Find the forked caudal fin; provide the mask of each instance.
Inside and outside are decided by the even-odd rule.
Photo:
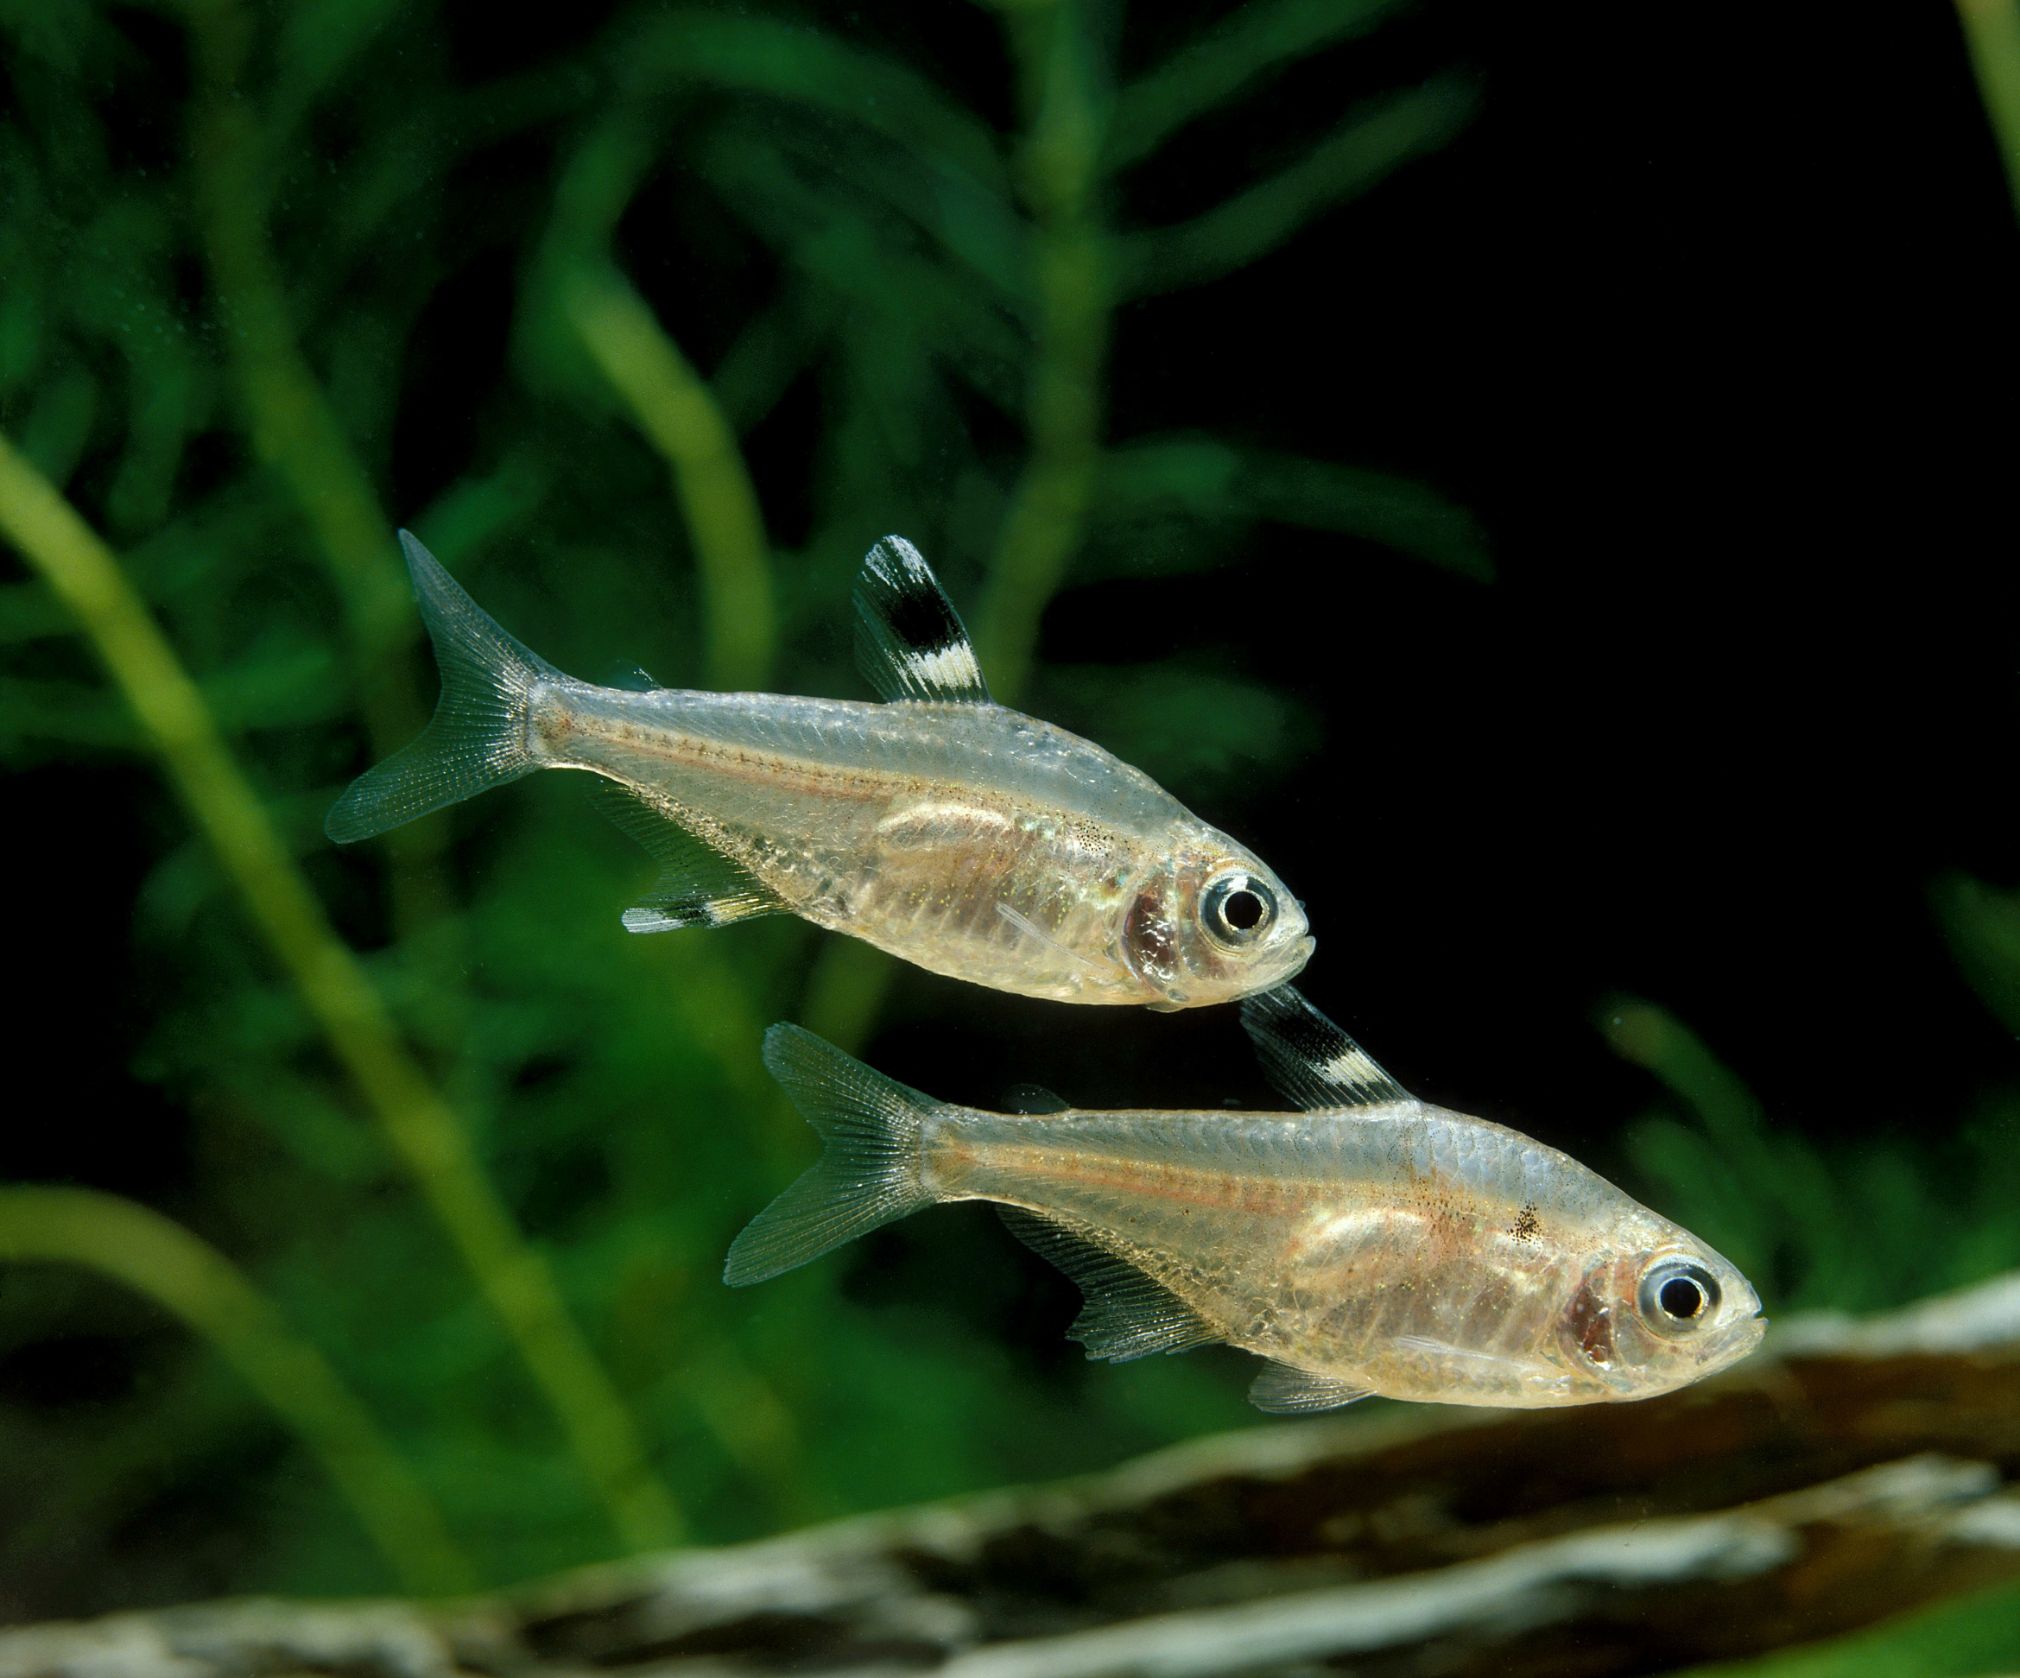
[[[415,740],[353,782],[326,816],[325,832],[337,844],[366,839],[540,768],[527,743],[528,695],[540,682],[568,679],[508,634],[478,606],[411,533],[399,533],[420,609],[440,666],[442,691],[434,717]]]
[[[941,1104],[872,1070],[815,1035],[789,1024],[776,1024],[765,1034],[765,1065],[826,1144],[822,1157],[741,1232],[729,1250],[723,1278],[732,1286],[748,1285],[781,1274],[872,1230],[932,1204],[934,1197],[921,1182],[921,1124]]]

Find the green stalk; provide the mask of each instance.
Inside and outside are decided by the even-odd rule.
[[[1106,109],[1096,91],[1088,37],[1075,0],[1056,0],[1005,15],[1025,97],[1026,135],[1022,152],[1025,197],[1032,216],[1031,250],[1038,293],[1036,356],[1027,408],[1029,452],[1010,502],[973,625],[973,638],[992,693],[1001,703],[1016,704],[1028,683],[1041,616],[1082,537],[1100,463],[1104,373],[1112,303],[1108,234],[1097,206]],[[891,958],[859,942],[835,940],[822,952],[809,979],[803,1015],[807,1027],[845,1048],[857,1048],[868,1034],[897,969]]]
[[[408,654],[419,627],[406,579],[394,553],[393,525],[299,343],[283,277],[268,237],[264,211],[269,195],[263,164],[266,148],[254,105],[239,85],[255,26],[236,0],[196,0],[190,9],[198,75],[192,136],[198,204],[229,366],[254,452],[277,474],[308,524],[337,597],[347,672],[374,759],[384,759],[412,738],[426,720]],[[438,1016],[444,1041],[460,1035],[464,996],[445,876],[437,864],[443,841],[443,824],[423,822],[388,834],[390,917],[404,940],[427,927],[428,1005]]]
[[[674,1542],[682,1527],[671,1498],[652,1473],[632,1419],[571,1318],[547,1265],[524,1241],[472,1153],[456,1117],[416,1064],[354,954],[338,939],[219,732],[202,697],[108,548],[46,480],[0,437],[0,528],[76,619],[139,721],[178,793],[322,1034],[415,1181],[555,1412],[570,1446],[626,1542],[641,1548]]]
[[[1038,294],[1036,357],[1028,405],[1029,453],[1004,522],[976,620],[977,650],[995,695],[1013,704],[1028,680],[1041,615],[1083,534],[1100,458],[1104,367],[1109,337],[1111,298],[1107,235],[1097,204],[1106,108],[1096,92],[1086,29],[1074,0],[1059,1],[1007,18],[1024,91],[1028,127],[1021,158],[1025,196],[1034,220],[1032,250]]]
[[[718,691],[754,691],[764,688],[776,653],[776,621],[765,534],[758,502],[735,436],[709,388],[622,274],[607,268],[595,273],[579,272],[563,284],[560,309],[604,377],[627,405],[635,422],[668,463],[700,571],[706,647],[705,684]]]
[[[98,1272],[152,1300],[205,1338],[314,1455],[406,1589],[430,1595],[468,1591],[477,1583],[471,1564],[450,1536],[435,1505],[367,1411],[314,1346],[293,1334],[267,1300],[223,1255],[158,1213],[123,1199],[89,1190],[33,1186],[0,1188],[0,1260],[75,1265]]]
[[[2020,213],[2020,0],[1956,0],[1971,60],[2016,208]]]
[[[253,24],[234,0],[200,0],[190,11],[200,77],[193,140],[200,211],[231,366],[255,451],[284,481],[318,541],[343,614],[356,689],[376,754],[386,756],[418,732],[425,715],[400,656],[414,640],[417,623],[405,579],[396,561],[389,521],[336,415],[299,346],[282,278],[268,239],[262,210],[269,196],[261,165],[264,149],[254,109],[238,85],[251,43]]]

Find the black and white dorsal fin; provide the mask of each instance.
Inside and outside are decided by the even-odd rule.
[[[858,615],[857,656],[864,675],[886,701],[914,701],[990,703],[990,696],[972,646],[960,618],[918,549],[901,536],[889,535],[875,543],[867,553],[854,595]]]
[[[746,870],[679,824],[675,818],[615,783],[601,781],[598,802],[612,821],[639,842],[660,864],[659,878],[638,904],[624,911],[621,924],[634,933],[655,933],[699,926],[712,927],[785,910],[781,899]]]
[[[1248,1396],[1252,1405],[1266,1412],[1278,1414],[1302,1414],[1337,1408],[1371,1396],[1371,1390],[1340,1378],[1315,1373],[1273,1361],[1267,1363],[1251,1384]]]
[[[1409,1094],[1345,1032],[1311,1005],[1291,986],[1285,985],[1242,1001],[1242,1020],[1271,1083],[1286,1097],[1305,1110],[1379,1105],[1410,1100]]]
[[[1084,1228],[1016,1206],[997,1206],[1004,1224],[1028,1247],[1064,1272],[1083,1291],[1084,1305],[1067,1336],[1083,1345],[1089,1358],[1125,1361],[1160,1352],[1178,1352],[1219,1341],[1224,1335],[1162,1284],[1096,1243]]]

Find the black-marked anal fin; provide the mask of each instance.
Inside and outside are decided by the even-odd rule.
[[[1347,1033],[1315,1009],[1291,986],[1285,985],[1242,1001],[1242,1020],[1272,1085],[1304,1110],[1380,1105],[1412,1099]]]
[[[615,823],[634,838],[659,862],[661,871],[651,890],[622,916],[623,926],[635,933],[655,933],[695,926],[716,926],[785,910],[785,903],[746,870],[683,827],[674,818],[613,782],[600,783],[598,802]]]
[[[854,595],[858,616],[857,655],[862,671],[883,700],[990,703],[990,696],[964,625],[922,555],[908,540],[892,534],[876,542],[867,553]]]
[[[1222,1334],[1163,1285],[1091,1240],[1079,1227],[1018,1207],[1001,1205],[997,1209],[1007,1227],[1030,1248],[1062,1271],[1081,1288],[1085,1303],[1068,1336],[1083,1345],[1090,1358],[1124,1361],[1159,1352],[1178,1352],[1221,1340]]]
[[[1268,1362],[1252,1383],[1248,1395],[1252,1405],[1263,1411],[1278,1414],[1302,1414],[1337,1408],[1371,1396],[1371,1390],[1339,1378],[1315,1373],[1276,1362]]]

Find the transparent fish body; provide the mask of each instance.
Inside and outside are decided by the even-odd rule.
[[[1231,840],[1202,823],[1142,773],[1068,732],[1003,707],[965,703],[870,704],[776,696],[665,691],[641,694],[565,683],[536,689],[531,708],[533,748],[544,765],[587,769],[622,784],[650,808],[736,863],[793,912],[947,975],[978,976],[997,989],[1079,1002],[1208,1002],[1303,966],[1305,941],[1288,940],[1275,963],[1223,961],[1202,950],[1183,974],[1144,933],[1146,900],[1160,906],[1229,867],[1260,871]]]
[[[1269,1411],[1321,1410],[1370,1395],[1507,1408],[1645,1399],[1690,1383],[1750,1352],[1764,1332],[1757,1295],[1728,1260],[1566,1155],[1502,1126],[1410,1098],[1346,1036],[1287,989],[1244,1002],[1244,1018],[1273,1076],[1300,1105],[1299,1112],[1076,1111],[1009,1115],[937,1102],[885,1079],[794,1027],[773,1028],[766,1061],[828,1143],[828,1155],[738,1237],[725,1274],[733,1284],[763,1279],[901,1214],[938,1201],[995,1201],[1017,1234],[1079,1282],[1088,1304],[1073,1332],[1095,1357],[1124,1358],[1222,1341],[1270,1359],[1250,1396]]]
[[[1068,731],[990,702],[958,621],[910,544],[879,543],[865,573],[865,658],[889,696],[887,703],[596,686],[566,676],[505,635],[409,537],[408,558],[444,673],[443,702],[427,735],[359,781],[330,814],[331,836],[353,840],[540,767],[586,770],[618,785],[636,801],[625,824],[662,858],[663,880],[624,923],[639,932],[716,925],[760,913],[791,912],[933,970],[1014,993],[1078,1002],[1181,1007],[1224,1001],[1280,982],[1302,968],[1313,947],[1300,906],[1255,856],[1196,817],[1142,773]]]
[[[1360,1391],[1422,1401],[1526,1408],[1645,1397],[1688,1383],[1759,1338],[1750,1291],[1724,1261],[1569,1157],[1492,1123],[1414,1101],[1383,1108],[1289,1114],[1151,1111],[1020,1116],[945,1108],[922,1129],[922,1182],[937,1200],[982,1199],[1015,1205],[1082,1230],[1186,1305],[1225,1342]],[[1723,1269],[1723,1289],[1744,1304],[1736,1338],[1700,1337],[1688,1356],[1653,1356],[1618,1327],[1636,1308],[1619,1283],[1658,1255],[1689,1252]],[[1603,1348],[1591,1327],[1611,1325]]]

